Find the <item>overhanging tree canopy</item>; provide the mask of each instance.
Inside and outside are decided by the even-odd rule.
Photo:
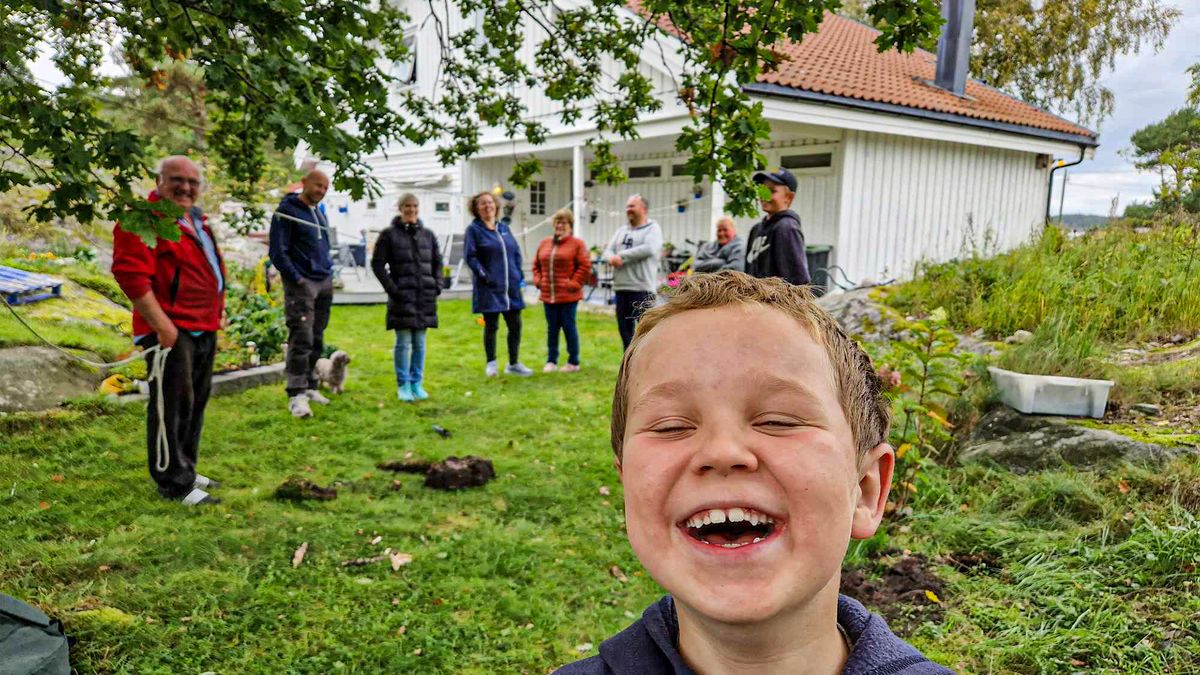
[[[725,184],[734,213],[751,213],[757,192],[746,171],[763,161],[758,146],[769,132],[759,107],[740,90],[778,62],[773,46],[817,30],[826,10],[838,10],[839,0],[739,0],[713,4],[641,0],[632,14],[625,0],[589,0],[585,2],[456,0],[430,4],[441,45],[441,85],[432,100],[407,92],[401,105],[393,106],[390,64],[403,60],[409,17],[390,3],[341,0],[148,0],[69,2],[62,0],[18,0],[0,5],[0,19],[7,28],[0,50],[0,192],[16,186],[44,185],[50,196],[33,210],[34,217],[116,218],[152,243],[155,236],[178,236],[169,213],[154,213],[134,192],[135,183],[147,174],[149,158],[139,130],[121,126],[100,112],[99,98],[112,84],[101,72],[107,50],[117,46],[135,76],[153,84],[167,75],[169,62],[183,62],[202,70],[205,93],[207,146],[235,183],[252,186],[263,171],[265,146],[288,151],[301,142],[337,167],[337,186],[357,197],[378,190],[364,159],[393,141],[439,142],[439,156],[446,164],[478,152],[480,132],[490,125],[537,144],[546,138],[546,125],[530,118],[518,93],[523,86],[541,87],[563,106],[559,118],[567,124],[588,118],[597,130],[591,168],[604,182],[622,180],[610,143],[637,137],[637,118],[660,107],[638,65],[646,49],[678,49],[682,52],[681,94],[694,114],[678,145],[693,154],[687,168],[698,180],[708,176]],[[941,22],[936,0],[875,0],[866,10],[882,31],[878,48],[908,50],[932,38]],[[29,66],[47,47],[66,83],[51,88],[33,78]],[[533,64],[521,60],[526,25],[540,26]],[[535,159],[517,163],[511,178],[520,185],[541,169]],[[451,33],[447,13],[478,17],[477,27]],[[616,77],[605,76],[605,63],[617,63]],[[678,42],[666,34],[663,26],[673,26]]]

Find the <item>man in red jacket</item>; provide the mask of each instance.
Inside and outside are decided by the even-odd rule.
[[[133,305],[133,332],[135,344],[147,349],[154,344],[168,351],[160,382],[153,378],[154,353],[147,357],[152,373],[147,421],[148,457],[150,472],[162,496],[190,505],[219,502],[205,490],[218,484],[195,471],[206,402],[210,394],[217,335],[224,309],[225,273],[222,259],[203,212],[196,203],[204,185],[198,166],[185,156],[170,156],[159,163],[155,190],[148,196],[151,203],[165,198],[181,206],[185,213],[177,221],[182,234],[177,242],[159,238],[152,249],[141,238],[122,229],[119,224],[115,227],[112,273]]]

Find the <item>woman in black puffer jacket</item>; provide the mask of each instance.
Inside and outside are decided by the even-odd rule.
[[[400,215],[394,218],[390,227],[379,236],[372,257],[372,269],[389,296],[386,326],[395,332],[394,364],[398,388],[398,399],[402,401],[424,400],[429,397],[423,386],[426,329],[437,327],[437,298],[441,291],[442,258],[434,232],[424,227],[418,216],[419,202],[413,194],[404,194],[399,201]]]

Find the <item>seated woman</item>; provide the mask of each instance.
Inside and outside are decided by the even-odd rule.
[[[582,298],[582,289],[591,273],[591,260],[586,244],[579,238],[573,236],[573,212],[569,209],[561,209],[552,216],[554,233],[539,243],[532,269],[534,284],[540,291],[540,298],[544,307],[547,325],[547,361],[542,372],[574,372],[579,370],[580,359],[579,338],[576,322],[577,305]],[[558,365],[560,331],[565,335],[569,362],[560,369]]]
[[[399,201],[400,214],[393,219],[391,226],[380,235],[373,252],[371,264],[373,271],[388,295],[386,328],[395,332],[394,365],[398,388],[397,397],[402,401],[426,400],[429,396],[423,386],[426,329],[438,327],[437,298],[441,291],[442,259],[435,234],[424,226],[418,216],[420,203],[413,194],[404,194]]]

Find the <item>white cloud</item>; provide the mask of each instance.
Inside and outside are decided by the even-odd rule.
[[[1200,0],[1176,0],[1165,3],[1181,10],[1182,14],[1161,51],[1144,50],[1139,54],[1119,58],[1113,71],[1101,81],[1115,93],[1114,113],[1100,127],[1100,144],[1095,159],[1080,166],[1068,181],[1064,212],[1108,214],[1112,197],[1119,196],[1120,210],[1131,201],[1144,201],[1152,198],[1151,189],[1160,182],[1155,175],[1138,172],[1130,161],[1118,154],[1129,147],[1129,138],[1136,131],[1163,118],[1172,111],[1184,105],[1189,79],[1185,69],[1200,61],[1200,46],[1195,39],[1200,33]],[[1057,214],[1060,185],[1056,185],[1053,210]]]

